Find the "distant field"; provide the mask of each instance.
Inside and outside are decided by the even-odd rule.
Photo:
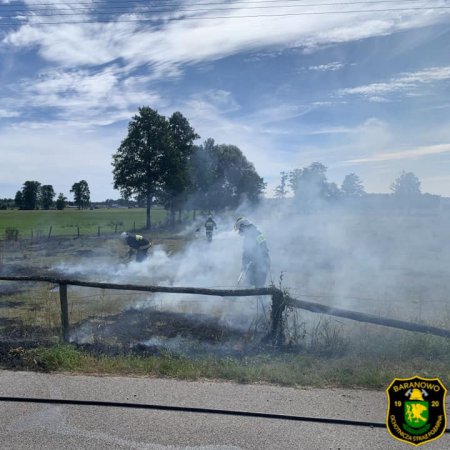
[[[12,230],[18,230],[18,238],[24,238],[35,237],[53,235],[79,235],[105,234],[127,230],[138,230],[145,227],[146,213],[145,208],[116,208],[108,209],[100,209],[88,210],[66,209],[61,211],[53,210],[46,210],[26,211],[14,210],[0,211],[0,239],[4,239]],[[152,208],[151,213],[152,226],[163,223],[166,219],[167,213],[163,208]]]

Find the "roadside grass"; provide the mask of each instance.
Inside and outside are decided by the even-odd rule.
[[[0,211],[0,240],[12,236],[11,230],[18,230],[18,238],[42,237],[55,236],[69,236],[86,235],[104,234],[117,232],[139,230],[145,228],[146,210],[142,208],[114,208],[106,209],[82,210],[70,209],[60,210],[36,210],[32,211],[18,210],[10,210]],[[160,208],[151,208],[151,220],[153,225],[159,225],[167,219],[167,211]]]
[[[363,360],[359,357],[345,356],[337,358],[326,357],[309,354],[271,353],[253,356],[226,358],[203,357],[195,359],[170,355],[140,356],[125,354],[112,357],[104,355],[95,356],[69,345],[57,345],[50,347],[41,347],[27,350],[18,348],[11,350],[22,357],[22,369],[89,374],[165,377],[186,380],[199,380],[203,379],[229,381],[241,383],[264,383],[288,386],[385,388],[395,378],[406,378],[416,375],[430,378],[439,377],[444,384],[448,385],[450,381],[449,361],[431,362],[424,358],[414,358],[399,361],[381,360]]]

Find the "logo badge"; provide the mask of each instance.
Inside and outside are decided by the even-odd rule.
[[[403,442],[418,446],[437,439],[444,434],[447,423],[445,404],[446,388],[438,378],[429,379],[416,376],[408,379],[395,378],[386,390],[388,403],[386,419],[387,430],[391,436]]]

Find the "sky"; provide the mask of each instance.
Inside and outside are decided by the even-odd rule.
[[[88,182],[93,202],[121,196],[113,187],[112,157],[127,133],[127,125],[141,106],[149,106],[167,117],[180,110],[201,137],[198,144],[211,137],[219,144],[237,145],[267,183],[266,194],[269,198],[280,181],[280,174],[318,162],[326,164],[328,180],[340,185],[347,174],[356,173],[361,179],[367,192],[390,192],[391,183],[404,171],[413,173],[420,179],[422,191],[450,197],[450,0],[359,1],[263,0],[220,1],[216,0],[102,1],[29,0],[24,1],[0,0],[0,198],[13,198],[27,179],[50,185],[72,200],[71,186],[82,179]]]

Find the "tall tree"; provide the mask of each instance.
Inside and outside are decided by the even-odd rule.
[[[28,210],[32,210],[37,209],[38,205],[38,197],[41,184],[36,181],[26,181],[22,188],[22,209]]]
[[[113,168],[114,188],[118,189],[126,199],[133,195],[146,197],[146,228],[150,229],[151,225],[150,212],[154,200],[162,195],[162,191],[168,175],[168,165],[164,155],[173,153],[174,145],[169,124],[165,117],[149,107],[141,107],[128,125],[128,133],[116,152],[113,156]]]
[[[285,172],[284,171],[280,173],[281,177],[280,183],[275,189],[275,197],[278,198],[285,198],[288,192],[286,186],[289,175]]]
[[[197,147],[191,161],[191,172],[193,177],[194,195],[198,207],[205,210],[219,210],[229,207],[237,207],[242,201],[247,200],[252,203],[256,203],[259,199],[266,186],[263,179],[257,173],[253,164],[249,162],[240,149],[233,145],[215,145],[214,140],[209,139],[201,146]]]
[[[78,209],[83,209],[89,207],[90,203],[90,192],[88,184],[85,180],[81,180],[81,181],[74,183],[70,191],[74,194],[74,202]]]
[[[169,126],[173,145],[171,153],[166,152],[164,160],[165,164],[164,170],[163,203],[170,211],[170,220],[173,225],[174,221],[176,208],[180,210],[182,206],[186,201],[186,197],[190,184],[190,179],[188,163],[191,156],[194,150],[194,141],[199,138],[195,131],[190,125],[187,119],[179,112],[175,112],[169,119]]]
[[[362,181],[356,174],[350,172],[344,179],[342,183],[341,188],[342,193],[345,198],[358,198],[362,197],[365,193]]]
[[[42,209],[47,210],[53,205],[53,200],[56,194],[55,193],[52,185],[43,185],[40,187],[39,196],[39,202],[42,208]]]

